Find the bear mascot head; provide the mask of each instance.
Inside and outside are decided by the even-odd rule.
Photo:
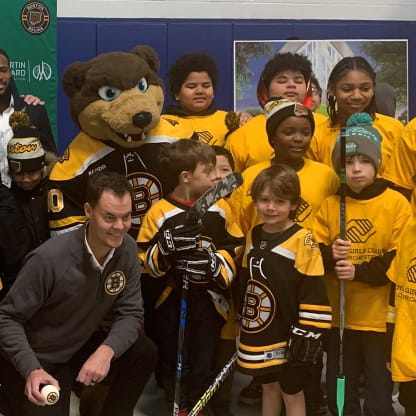
[[[77,228],[85,222],[83,207],[86,182],[89,176],[96,172],[106,169],[125,174],[133,188],[134,204],[130,234],[136,238],[143,217],[151,205],[160,199],[163,194],[164,174],[159,167],[158,160],[162,147],[173,140],[193,137],[191,127],[177,121],[173,123],[160,118],[164,100],[162,81],[158,78],[159,61],[156,52],[148,46],[143,45],[134,47],[130,52],[110,52],[99,55],[87,62],[76,62],[68,66],[63,75],[63,87],[70,100],[71,116],[80,129],[80,133],[76,136],[55,165],[50,175],[51,189],[49,193],[51,234],[54,235]]]

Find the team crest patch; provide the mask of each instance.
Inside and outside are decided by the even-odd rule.
[[[145,214],[152,205],[161,199],[162,195],[162,187],[161,183],[156,176],[146,172],[133,172],[133,173],[125,175],[130,184],[132,189],[133,207],[132,216],[132,229],[136,229],[138,232]]]
[[[300,103],[295,103],[294,108],[294,115],[297,117],[308,116],[310,110],[302,104]]]
[[[274,317],[276,309],[276,302],[273,294],[267,286],[255,280],[249,280],[247,287],[242,316],[241,319],[242,329],[244,332],[251,333],[261,332],[269,326]]]
[[[318,244],[311,233],[307,233],[304,239],[304,244],[305,246],[309,246],[312,248],[319,248],[319,246]]]
[[[50,14],[48,9],[42,2],[36,1],[32,1],[25,4],[22,9],[21,14],[21,21],[22,25],[27,32],[36,35],[42,34],[44,32],[48,29],[50,22]]]
[[[412,283],[416,283],[416,258],[413,258],[409,263],[407,269],[407,278],[408,282]]]
[[[121,271],[114,271],[107,277],[104,284],[105,286],[105,291],[107,294],[112,296],[117,295],[123,290],[126,284],[126,279],[124,273]]]

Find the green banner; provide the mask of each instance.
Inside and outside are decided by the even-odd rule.
[[[56,126],[57,114],[57,85],[56,18],[57,0],[28,1],[20,0],[2,1],[2,22],[0,26],[0,48],[4,49],[9,55],[11,68],[18,90],[20,94],[31,94],[39,97],[46,102],[46,107],[56,141],[57,139],[57,130]]]

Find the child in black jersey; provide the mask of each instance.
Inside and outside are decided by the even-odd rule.
[[[212,205],[199,223],[188,223],[187,214],[190,207],[206,190],[212,186],[216,178],[215,168],[216,156],[213,148],[202,142],[183,139],[167,146],[160,163],[172,178],[170,193],[150,208],[143,221],[138,238],[139,252],[149,275],[165,280],[166,285],[165,289],[156,303],[154,320],[155,340],[159,349],[159,361],[157,371],[157,377],[169,395],[173,390],[175,375],[182,280],[185,272],[189,277],[184,349],[184,362],[182,368],[181,407],[180,415],[186,414],[197,401],[214,378],[214,361],[221,330],[228,315],[228,289],[235,276],[236,269],[234,258],[242,242],[242,233],[232,220],[231,211],[226,201],[222,199]]]
[[[320,251],[311,233],[294,222],[296,211],[301,202],[299,180],[295,170],[285,165],[276,164],[262,171],[252,183],[251,194],[263,223],[256,226],[249,233],[242,262],[241,283],[245,283],[245,296],[241,320],[241,331],[238,349],[238,365],[244,373],[254,375],[255,381],[262,385],[263,395],[262,416],[274,416],[280,414],[282,397],[288,416],[305,416],[306,412],[303,391],[304,380],[308,367],[313,364],[322,353],[322,331],[330,327],[331,313],[323,279],[324,270]]]

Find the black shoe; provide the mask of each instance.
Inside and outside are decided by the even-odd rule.
[[[239,403],[245,404],[246,405],[250,405],[261,404],[262,400],[262,389],[261,385],[251,382],[251,383],[242,389],[239,395]]]

